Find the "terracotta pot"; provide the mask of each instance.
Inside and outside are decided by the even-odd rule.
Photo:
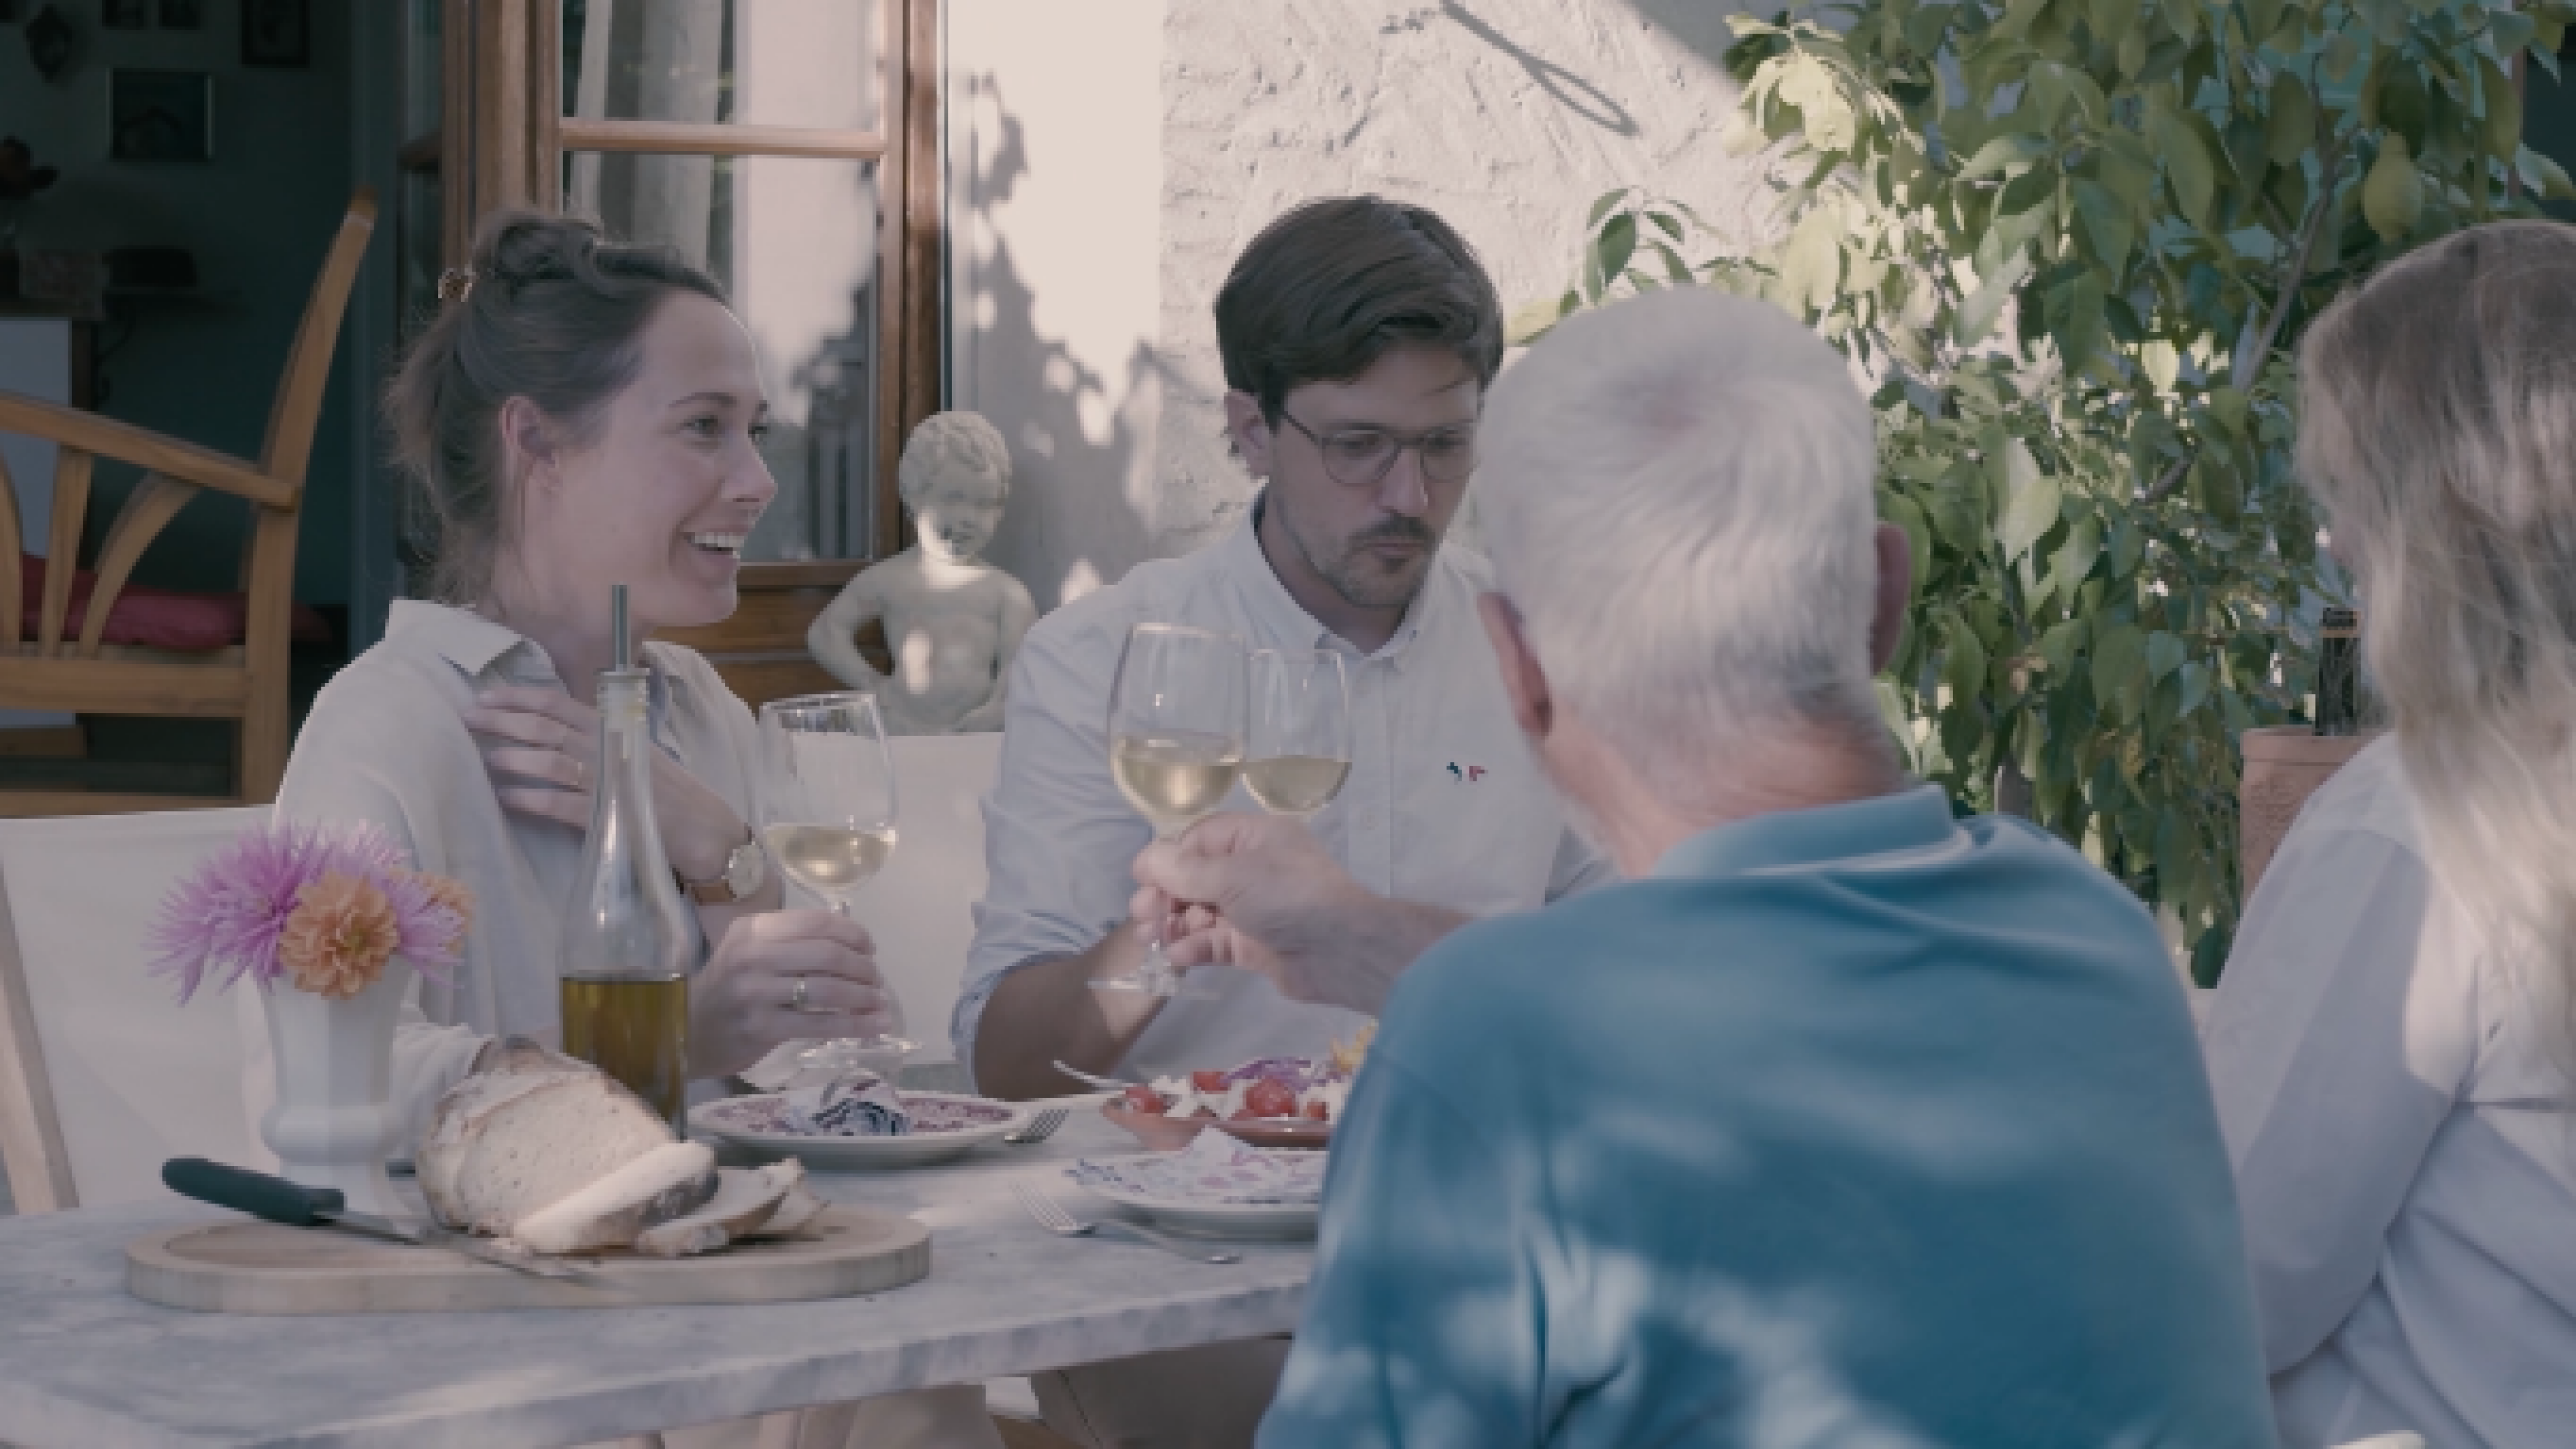
[[[2244,898],[2250,901],[2262,872],[2308,798],[2340,767],[2385,732],[2373,730],[2353,735],[2319,736],[2303,725],[2248,730],[2240,738],[2243,765],[2239,787],[2240,825],[2240,869]]]

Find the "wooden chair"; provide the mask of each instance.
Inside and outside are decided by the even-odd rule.
[[[270,813],[262,807],[0,822],[0,1159],[17,1212],[34,1213],[168,1196],[157,1175],[168,1156],[195,1155],[263,1167],[273,1162],[252,1130],[246,1079],[247,1045],[261,1028],[255,990],[205,991],[181,1007],[170,984],[150,974],[149,932],[159,902],[174,883]]]
[[[277,390],[260,459],[256,464],[88,412],[0,392],[0,430],[58,444],[48,553],[35,640],[24,639],[21,525],[14,485],[0,464],[0,688],[0,708],[237,720],[233,797],[161,797],[18,790],[0,791],[0,817],[103,813],[273,801],[290,746],[289,657],[295,551],[304,483],[343,314],[377,217],[375,196],[362,189],[349,205],[314,287]],[[242,498],[252,510],[241,575],[248,610],[242,644],[189,653],[106,644],[102,637],[112,609],[145,549],[184,505],[206,491]],[[94,566],[96,579],[77,638],[65,637],[94,464],[101,457],[146,470],[104,537]]]

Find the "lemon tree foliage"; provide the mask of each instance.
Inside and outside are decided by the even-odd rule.
[[[2370,268],[2432,237],[2488,217],[2537,214],[2534,197],[2576,195],[2561,169],[2522,145],[2517,61],[2547,70],[2576,1],[2346,0],[1857,0],[1828,11],[1739,19],[1729,65],[1743,87],[1732,147],[1769,151],[1782,198],[1774,244],[1711,256],[1717,235],[1682,204],[1627,190],[1599,199],[1576,285],[1515,317],[1520,340],[1605,297],[1668,285],[1713,284],[1765,296],[1810,321],[1877,384],[1881,513],[1910,537],[1918,586],[1882,702],[1914,765],[1971,806],[2021,808],[2181,917],[2202,979],[2213,979],[2237,915],[2236,733],[2301,718],[2314,664],[2294,611],[2318,586],[2315,518],[2291,475],[2290,349],[2305,318]]]

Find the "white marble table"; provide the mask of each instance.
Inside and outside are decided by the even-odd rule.
[[[300,1449],[560,1446],[916,1387],[962,1382],[1294,1330],[1311,1265],[1312,1243],[1236,1244],[1242,1263],[1211,1266],[1127,1241],[1053,1238],[1025,1219],[1007,1189],[1016,1181],[1040,1182],[1080,1212],[1106,1208],[1060,1177],[1073,1157],[1133,1151],[1137,1144],[1097,1115],[1089,1098],[1056,1137],[1036,1147],[984,1147],[958,1164],[893,1173],[817,1175],[824,1196],[913,1215],[933,1229],[933,1266],[926,1281],[875,1296],[772,1306],[279,1317],[198,1314],[146,1304],[125,1293],[123,1245],[150,1231],[223,1214],[188,1204],[143,1204],[0,1221],[0,1443],[24,1446],[290,1445]]]

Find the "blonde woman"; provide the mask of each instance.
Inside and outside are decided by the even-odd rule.
[[[2214,1002],[2204,1041],[2236,1172],[2281,1440],[2292,1449],[2411,1429],[2442,1449],[2576,1443],[2576,1029],[2568,991],[2576,976],[2576,228],[2513,221],[2468,230],[2403,259],[2336,304],[2311,327],[2302,352],[2301,469],[2361,594],[2365,659],[2394,725],[2314,796],[2262,879]]]

